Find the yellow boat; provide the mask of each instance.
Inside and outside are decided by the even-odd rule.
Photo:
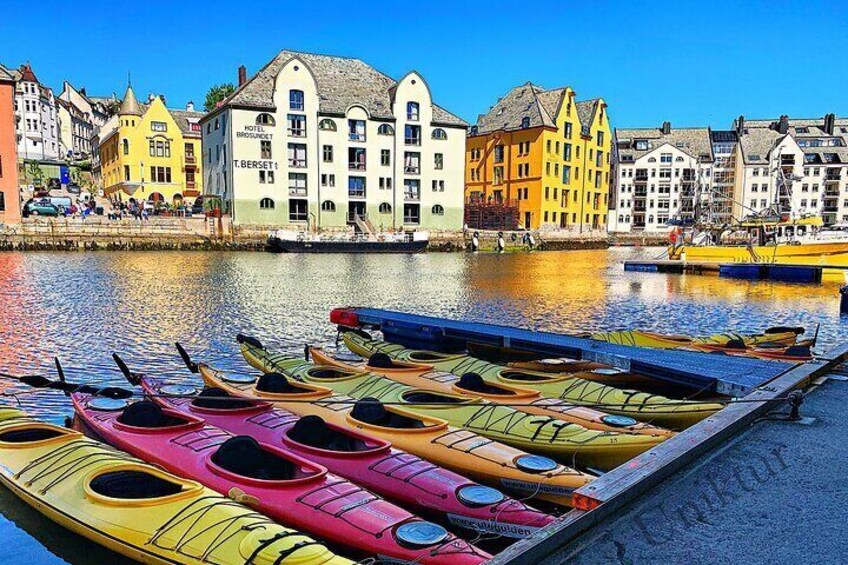
[[[723,408],[722,404],[669,399],[663,396],[616,388],[568,374],[563,375],[522,370],[494,364],[462,354],[448,354],[430,351],[407,349],[399,345],[369,338],[354,332],[344,332],[344,342],[349,349],[360,356],[367,357],[379,352],[384,353],[394,359],[428,364],[440,370],[456,374],[477,373],[486,381],[498,384],[515,385],[537,390],[545,397],[561,399],[577,405],[586,405],[611,414],[625,416],[671,429],[684,429],[713,414]]]
[[[0,481],[22,500],[58,524],[101,545],[137,561],[154,564],[231,564],[348,565],[350,561],[335,555],[322,545],[303,535],[277,525],[261,515],[192,481],[182,479],[83,436],[79,432],[33,420],[16,410],[0,409]]]
[[[731,344],[739,344],[749,348],[761,345],[782,345],[789,346],[795,343],[798,336],[804,333],[804,328],[776,327],[767,329],[761,334],[745,334],[733,332],[719,333],[707,336],[693,337],[682,335],[673,335],[641,330],[629,330],[587,333],[582,336],[597,340],[616,344],[641,347],[668,349],[705,345],[722,347]]]
[[[363,360],[356,362],[340,359],[319,347],[312,347],[309,352],[316,364],[334,366],[353,371],[366,371],[384,376],[407,385],[444,393],[478,397],[497,403],[518,404],[521,411],[566,421],[597,431],[643,435],[653,437],[658,442],[673,436],[674,432],[626,417],[614,416],[586,407],[574,405],[562,400],[542,397],[538,390],[517,386],[482,382],[478,383],[473,379],[464,379],[452,373],[436,370],[430,365],[397,361],[391,361],[391,367],[375,366]]]
[[[359,402],[347,396],[335,394],[328,388],[289,380],[285,392],[269,392],[263,389],[261,379],[229,374],[199,363],[198,368],[206,386],[221,388],[232,395],[259,398],[298,415],[316,415],[330,423],[391,441],[396,447],[468,477],[521,495],[526,499],[536,498],[564,506],[571,506],[571,495],[573,491],[591,482],[593,477],[565,466],[545,457],[534,455],[482,437],[475,433],[449,426],[445,420],[421,415],[393,406],[384,406],[378,402]],[[357,413],[355,408],[361,406],[371,413],[367,418]]]

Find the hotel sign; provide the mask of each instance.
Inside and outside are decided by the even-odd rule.
[[[248,125],[244,127],[244,131],[236,131],[236,137],[238,138],[266,140],[271,140],[273,136],[272,132],[267,131],[263,125]]]

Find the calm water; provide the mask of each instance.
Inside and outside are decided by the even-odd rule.
[[[356,305],[389,308],[564,332],[588,329],[640,327],[670,332],[705,333],[730,329],[757,331],[769,325],[821,325],[820,350],[848,333],[848,320],[838,315],[838,285],[806,286],[766,282],[726,281],[713,276],[688,276],[622,272],[623,259],[656,257],[661,250],[622,248],[602,251],[494,255],[432,254],[413,256],[296,256],[255,253],[0,253],[0,372],[50,374],[53,355],[61,357],[69,380],[123,383],[109,355],[119,351],[132,369],[150,374],[186,377],[172,344],[178,340],[197,357],[231,369],[246,370],[232,338],[238,331],[255,335],[273,347],[300,352],[304,343],[331,343],[336,333],[328,321],[328,311],[335,306]],[[0,562],[49,562],[100,563],[112,558],[52,526],[13,500],[7,492],[0,492],[0,536],[14,551],[0,553]],[[65,396],[48,392],[17,396],[23,407],[39,416],[60,422],[70,413]],[[18,391],[0,380],[0,391],[8,395]]]

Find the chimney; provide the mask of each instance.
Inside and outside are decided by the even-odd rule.
[[[824,116],[824,131],[829,135],[833,135],[835,128],[835,114],[829,113]]]
[[[778,126],[778,132],[781,134],[787,134],[789,126],[788,119],[788,115],[781,115],[779,119]]]
[[[740,115],[737,119],[736,124],[736,132],[738,137],[740,137],[744,134],[745,128],[745,120],[744,115]]]
[[[152,104],[155,99],[155,96],[151,91],[148,95],[148,103],[151,104]]]
[[[661,132],[665,135],[669,135],[671,132],[671,123],[670,121],[666,121],[662,123]]]
[[[193,101],[189,101],[186,105],[186,111],[193,112],[195,111],[195,107]]]
[[[238,67],[238,86],[240,87],[245,84],[246,80],[246,68],[243,64]]]

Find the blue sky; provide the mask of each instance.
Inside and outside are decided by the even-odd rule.
[[[638,2],[529,2],[492,0],[471,2],[337,2],[333,0],[259,3],[250,0],[186,3],[149,0],[121,8],[122,2],[91,0],[76,5],[48,0],[38,3],[39,14],[32,15],[33,3],[15,0],[5,3],[0,21],[0,62],[11,67],[30,60],[39,79],[60,91],[63,78],[99,96],[124,91],[129,70],[138,96],[153,92],[165,94],[170,106],[182,106],[190,99],[201,105],[208,85],[235,80],[238,64],[246,64],[251,75],[282,48],[357,57],[396,78],[415,68],[428,80],[437,102],[471,122],[513,86],[529,80],[544,87],[571,85],[580,98],[605,97],[614,127],[657,126],[666,118],[676,125],[728,127],[735,116],[770,117],[784,113],[794,116],[848,115],[848,0],[789,2]]]

